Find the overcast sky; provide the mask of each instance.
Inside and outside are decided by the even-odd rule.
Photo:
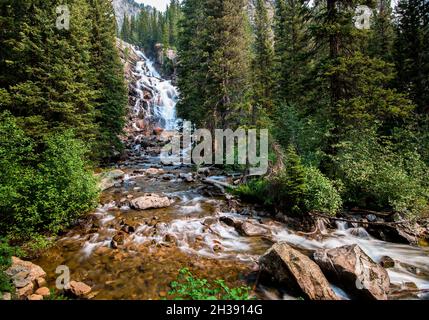
[[[163,11],[167,8],[166,7],[170,2],[170,0],[135,0],[136,2],[146,4],[144,5],[149,5],[154,7],[161,11]]]

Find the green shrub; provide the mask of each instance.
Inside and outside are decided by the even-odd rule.
[[[223,280],[216,280],[210,283],[208,280],[196,278],[187,268],[185,268],[179,271],[178,279],[170,284],[172,290],[168,294],[172,299],[179,300],[250,300],[250,296],[251,288],[243,286],[244,287],[230,288],[228,287]]]
[[[260,179],[253,179],[246,183],[240,185],[235,189],[231,191],[233,194],[238,196],[245,201],[258,203],[270,206],[273,204],[272,198],[269,195],[268,189],[269,187],[268,180],[262,178]]]
[[[341,208],[343,203],[340,194],[334,185],[333,182],[322,174],[319,169],[313,167],[305,168],[306,186],[305,198],[304,203],[306,211],[317,211],[332,215],[335,215]]]
[[[91,171],[87,167],[84,156],[86,149],[82,143],[73,137],[71,132],[49,136],[42,141],[33,141],[17,126],[15,118],[4,112],[0,117],[0,234],[9,234],[17,238],[28,239],[35,235],[49,232],[54,234],[67,227],[81,215],[94,207],[97,196],[96,182]]]
[[[299,157],[296,152],[293,146],[289,147],[285,161],[285,168],[276,175],[269,178],[251,180],[251,181],[238,187],[233,193],[246,201],[258,203],[269,206],[273,206],[278,209],[287,214],[297,215],[313,211],[317,211],[329,214],[334,215],[342,208],[342,200],[340,195],[333,182],[326,177],[316,168],[303,166]]]
[[[1,293],[10,292],[12,292],[13,287],[11,281],[11,279],[6,275],[4,271],[11,265],[11,258],[14,253],[14,248],[10,247],[7,241],[1,238],[0,239],[0,300],[1,298]]]
[[[372,131],[364,134],[358,133],[350,136],[350,140],[342,143],[339,148],[340,152],[335,159],[338,170],[338,178],[342,180],[345,186],[345,192],[344,199],[351,205],[381,210],[392,210],[406,214],[410,216],[415,216],[422,212],[428,206],[429,194],[429,171],[427,165],[422,161],[420,156],[417,152],[410,150],[404,151],[397,148],[387,139],[381,139]]]

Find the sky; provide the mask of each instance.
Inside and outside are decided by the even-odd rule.
[[[156,8],[161,11],[165,11],[166,7],[170,2],[170,0],[134,0],[138,3],[143,3],[143,4],[152,6]]]

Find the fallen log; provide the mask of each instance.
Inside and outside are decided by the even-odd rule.
[[[343,218],[333,217],[321,213],[313,212],[308,213],[312,216],[316,216],[324,218],[335,221],[339,221],[344,222],[361,224],[372,225],[399,225],[407,223],[411,222],[408,220],[403,220],[395,222],[374,222],[358,220]]]
[[[211,185],[219,188],[224,191],[224,188],[231,189],[236,189],[236,186],[234,186],[230,184],[223,182],[208,178],[202,180],[203,183]]]

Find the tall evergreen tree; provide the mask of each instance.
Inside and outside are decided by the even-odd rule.
[[[125,123],[125,113],[127,101],[127,90],[124,82],[123,69],[116,46],[115,31],[116,26],[113,8],[109,0],[90,0],[91,8],[91,15],[93,20],[91,36],[92,50],[91,49],[92,65],[96,72],[97,76],[97,88],[99,92],[96,106],[97,112],[96,119],[99,129],[97,140],[97,158],[107,159],[120,151],[122,146],[118,136],[121,133]]]
[[[310,13],[308,5],[308,1],[296,0],[278,0],[276,4],[274,29],[275,33],[275,54],[276,58],[277,96],[277,100],[281,103],[285,101],[290,104],[298,104],[302,99],[305,86],[305,78],[308,73],[308,58],[311,42],[308,30],[310,19]]]
[[[273,37],[271,24],[266,6],[264,0],[257,0],[256,5],[255,28],[255,55],[252,67],[254,93],[253,110],[253,122],[264,113],[268,115],[272,115],[274,104],[274,90],[275,78],[273,77],[274,69],[274,60]]]
[[[91,65],[90,56],[91,44],[90,39],[91,21],[89,15],[90,8],[86,0],[73,0],[69,4],[73,21],[70,25],[70,30],[58,30],[55,25],[57,15],[55,11],[56,7],[62,3],[58,0],[41,1],[37,0],[30,0],[24,5],[19,2],[12,1],[2,4],[2,10],[13,17],[22,15],[26,17],[6,26],[15,28],[21,32],[7,31],[3,32],[9,38],[1,40],[8,44],[8,50],[2,53],[1,64],[6,66],[11,78],[3,77],[2,88],[7,92],[8,102],[1,107],[9,110],[24,123],[25,128],[35,136],[43,136],[48,128],[54,130],[75,129],[76,134],[86,141],[92,143],[96,135],[97,129],[94,121],[95,115],[95,101],[97,94],[95,86],[95,71]]]
[[[393,46],[395,38],[394,26],[393,21],[393,12],[392,7],[391,0],[379,0],[377,6],[375,10],[373,10],[373,15],[371,23],[371,33],[369,41],[369,54],[373,57],[377,57],[382,59],[387,62],[392,62]]]
[[[207,115],[203,108],[206,95],[206,85],[208,69],[208,55],[211,54],[208,50],[208,33],[206,27],[205,2],[198,0],[184,0],[182,3],[183,18],[180,20],[179,27],[181,31],[179,35],[178,44],[178,57],[179,61],[178,68],[178,85],[180,89],[181,98],[177,106],[178,114],[181,118],[193,121],[197,125],[202,125]]]
[[[203,106],[207,111],[206,125],[210,128],[224,128],[237,126],[243,118],[248,115],[250,82],[249,57],[250,42],[244,10],[244,0],[207,0],[205,4],[206,8],[206,24],[208,35],[208,69],[205,101]]]
[[[395,61],[398,73],[397,86],[401,91],[409,94],[418,107],[418,111],[425,114],[429,114],[429,85],[428,76],[429,68],[428,53],[429,49],[427,44],[428,34],[428,2],[424,0],[400,0],[396,9],[397,19],[397,39],[395,45]]]

